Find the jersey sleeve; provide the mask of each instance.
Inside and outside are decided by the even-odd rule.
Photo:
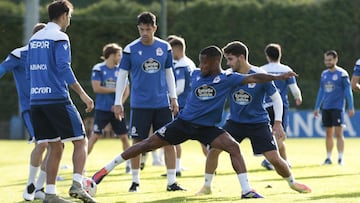
[[[185,79],[185,71],[187,67],[179,67],[174,70],[175,76],[175,78],[176,80]]]
[[[360,59],[358,59],[355,64],[353,74],[353,76],[360,76]]]
[[[71,56],[70,45],[69,41],[65,40],[55,41],[55,52],[56,64],[58,69],[59,75],[66,83],[70,85],[76,82],[77,81],[71,67]]]
[[[97,81],[101,81],[102,80],[101,75],[101,71],[99,70],[92,70],[91,80],[93,81],[93,80]]]
[[[274,94],[277,90],[275,86],[274,82],[269,82],[264,84],[266,94],[269,95],[269,96]]]

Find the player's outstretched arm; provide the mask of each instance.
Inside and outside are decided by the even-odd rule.
[[[298,76],[295,72],[289,71],[291,72],[287,72],[280,75],[274,75],[262,73],[259,73],[251,74],[245,77],[242,83],[244,84],[251,83],[262,83],[269,82],[275,80],[286,80],[292,77],[297,76]]]

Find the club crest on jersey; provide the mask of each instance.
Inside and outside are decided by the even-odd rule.
[[[242,89],[239,90],[233,93],[232,97],[234,102],[240,105],[247,105],[247,104],[251,103],[252,99],[252,98],[251,94],[247,92]]]
[[[334,81],[338,80],[338,74],[337,76],[336,74],[332,76],[332,80],[334,80]]]
[[[324,84],[324,88],[325,92],[329,92],[328,93],[333,91],[335,89],[335,85],[330,81],[329,81]]]
[[[195,89],[195,95],[201,100],[206,100],[214,98],[216,94],[216,90],[211,86],[205,85],[203,85]]]
[[[248,88],[255,88],[256,84],[257,83],[248,83]]]
[[[216,76],[213,81],[213,83],[219,83],[221,79],[220,78],[219,76]]]
[[[160,62],[157,61],[152,58],[150,58],[146,60],[142,65],[143,71],[147,73],[155,73],[159,71],[160,69]]]
[[[156,49],[156,54],[157,56],[161,56],[165,53],[163,51],[160,47]]]

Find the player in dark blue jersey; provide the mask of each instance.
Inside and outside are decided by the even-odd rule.
[[[336,135],[338,155],[338,163],[339,165],[343,164],[344,141],[343,130],[344,122],[345,100],[346,99],[348,103],[348,113],[351,118],[355,114],[353,100],[353,95],[351,90],[349,76],[346,70],[338,66],[337,67],[338,57],[337,52],[333,50],[330,50],[324,53],[324,64],[327,69],[322,72],[320,81],[320,85],[315,106],[314,116],[318,118],[320,106],[322,110],[322,120],[326,133],[326,147],[327,157],[324,162],[324,164],[332,164],[331,156],[334,144],[333,141],[333,135]]]
[[[302,97],[301,92],[297,84],[295,76],[294,77],[284,81],[274,81],[275,85],[279,92],[281,96],[283,104],[283,117],[282,122],[283,128],[286,132],[288,125],[288,112],[289,106],[288,93],[288,89],[290,89],[295,101],[298,106],[302,103]],[[266,58],[269,63],[260,67],[268,73],[275,74],[280,74],[285,72],[292,71],[292,70],[289,66],[285,65],[280,62],[282,54],[281,49],[281,45],[272,43],[265,46],[265,52]],[[278,148],[280,155],[290,165],[287,159],[285,143],[286,136],[276,136],[277,140]],[[270,123],[273,127],[274,123],[274,115],[273,104],[271,99],[268,95],[265,100],[265,107],[269,114],[270,119]],[[261,165],[267,169],[272,171],[273,167],[265,158]]]
[[[63,151],[65,141],[72,141],[74,145],[73,160],[74,170],[73,179],[73,183],[69,191],[69,195],[89,203],[98,202],[83,190],[82,185],[82,174],[87,156],[87,139],[85,135],[83,123],[79,113],[71,100],[68,89],[69,86],[79,95],[81,99],[86,105],[86,112],[90,112],[94,106],[93,100],[87,94],[78,82],[71,68],[71,55],[69,39],[65,31],[69,25],[73,7],[69,1],[65,0],[58,0],[51,3],[48,7],[48,13],[50,22],[41,30],[32,36],[29,42],[28,49],[27,72],[30,79],[30,93],[31,119],[33,123],[36,141],[39,143],[48,142],[50,151],[46,166],[46,170],[47,174],[45,191],[46,195],[44,202],[70,202],[56,195],[56,177]]]
[[[221,71],[222,52],[217,46],[209,46],[202,50],[199,57],[200,63],[200,70],[193,71],[191,93],[185,106],[176,119],[156,131],[154,135],[134,145],[118,156],[106,166],[94,174],[93,178],[96,182],[100,182],[114,167],[123,162],[144,152],[159,148],[163,146],[179,144],[189,139],[197,140],[206,145],[229,152],[233,167],[237,174],[247,171],[246,170],[240,151],[238,144],[230,137],[228,133],[221,128],[215,125],[221,121],[222,112],[224,107],[226,97],[233,88],[240,84],[263,82],[279,79],[286,79],[296,74],[291,72],[276,76],[265,74],[242,75],[230,72],[226,73]]]
[[[151,125],[155,131],[172,120],[173,116],[177,114],[178,110],[177,97],[175,89],[175,81],[172,68],[173,66],[172,52],[169,43],[154,36],[156,29],[156,16],[149,12],[143,12],[138,17],[137,25],[140,37],[129,44],[124,48],[123,57],[120,63],[120,70],[116,85],[115,106],[115,116],[123,113],[122,102],[122,97],[128,75],[130,75],[131,84],[130,99],[130,134],[134,144],[138,143],[149,136],[149,132]],[[168,146],[164,148],[167,171],[168,186],[172,191],[177,190],[184,190],[176,184],[175,167],[175,146]],[[132,183],[128,192],[137,192],[140,182],[140,156],[136,156],[131,160],[132,164]],[[109,170],[116,166],[108,167]]]
[[[240,144],[245,138],[249,138],[255,155],[263,154],[274,166],[279,175],[283,177],[288,183],[291,188],[299,192],[308,192],[312,191],[306,185],[296,182],[286,162],[279,155],[273,135],[280,137],[285,136],[282,126],[282,109],[283,111],[281,96],[272,82],[258,83],[240,84],[232,89],[228,97],[230,105],[230,116],[223,128]],[[243,74],[266,73],[265,71],[257,67],[250,65],[248,61],[248,50],[245,44],[239,41],[235,41],[227,44],[223,49],[224,54],[227,61],[227,65],[231,67],[233,71]],[[218,158],[221,151],[212,147],[207,156],[204,185],[196,195],[211,194],[211,186],[215,171],[218,164]],[[249,185],[246,171],[238,175],[241,183],[243,198],[261,198],[262,196],[253,191]],[[273,103],[275,114],[275,121],[272,132],[269,125],[269,116],[263,105],[266,95],[269,95]]]
[[[122,49],[117,43],[111,43],[104,46],[103,51],[103,56],[104,62],[95,65],[92,70],[92,75],[91,77],[93,90],[96,94],[94,123],[93,128],[93,133],[89,139],[88,148],[88,155],[92,150],[94,145],[99,138],[103,134],[105,126],[110,123],[115,135],[121,139],[123,147],[123,150],[125,150],[130,146],[128,137],[127,132],[126,119],[121,120],[121,121],[115,118],[113,106],[115,98],[116,85],[117,75],[119,70],[118,66],[120,62],[122,53]],[[129,95],[129,87],[127,86],[124,94],[122,103],[125,102]],[[127,165],[127,169],[130,173],[130,160]]]
[[[26,73],[25,68],[28,46],[23,46],[25,47],[18,48],[12,51],[4,61],[0,65],[0,78],[4,76],[8,72],[12,72],[15,80],[19,101],[21,115],[29,134],[29,143],[34,142],[35,146],[31,153],[30,160],[29,175],[26,187],[23,194],[23,198],[27,201],[32,201],[35,199],[44,199],[45,195],[43,191],[43,186],[45,182],[46,174],[45,169],[46,161],[43,161],[42,156],[46,149],[48,144],[46,143],[36,143],[34,136],[34,131],[33,126],[30,119],[30,84],[26,78]],[[41,29],[45,27],[45,23],[39,23],[34,26],[32,34],[34,34]],[[36,176],[39,171],[38,179],[36,181]],[[47,158],[47,152],[45,156]],[[41,168],[40,172],[39,172],[40,167]]]
[[[356,91],[360,91],[360,83],[359,85],[360,77],[360,59],[358,59],[355,64],[353,71],[353,74],[351,80],[351,85],[353,90]]]

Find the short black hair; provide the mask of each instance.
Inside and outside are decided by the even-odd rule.
[[[223,48],[223,52],[227,54],[231,54],[238,57],[238,56],[243,55],[245,56],[245,59],[248,59],[248,50],[247,46],[243,43],[239,41],[234,41],[229,43],[224,47]]]
[[[58,19],[59,17],[65,13],[66,13],[68,16],[71,11],[72,13],[73,7],[73,6],[70,1],[66,0],[55,0],[49,5],[48,6],[48,13],[49,19],[50,21]]]
[[[219,58],[221,61],[223,54],[221,50],[221,49],[214,45],[212,45],[207,47],[206,47],[200,51],[200,55],[207,56],[205,57],[212,58]]]
[[[331,56],[330,55],[334,57],[332,58],[338,58],[338,55],[336,51],[334,50],[329,50],[325,52],[326,57],[327,56]]]
[[[264,51],[266,55],[267,56],[273,61],[278,61],[280,59],[281,55],[281,46],[279,44],[271,43],[266,46]]]
[[[153,26],[157,25],[156,24],[156,17],[153,13],[149,12],[143,12],[137,16],[137,25],[144,24],[149,24]]]

